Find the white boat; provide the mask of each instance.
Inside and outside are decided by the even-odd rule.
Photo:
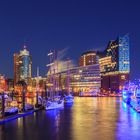
[[[14,115],[12,114],[17,114],[18,112],[18,108],[16,107],[6,107],[5,110],[5,116]]]
[[[64,98],[64,102],[67,103],[73,103],[74,102],[74,98],[70,93],[68,96],[67,94]]]
[[[35,107],[31,104],[27,103],[25,105],[25,111],[33,110],[34,108]]]
[[[38,106],[36,103],[35,107],[39,107],[43,106],[43,100],[41,96],[38,96]]]
[[[135,91],[135,96],[132,97],[130,103],[131,106],[138,112],[140,112],[140,87],[137,87]]]
[[[140,112],[140,99],[136,98],[133,98],[130,103],[131,106],[138,112]]]
[[[64,100],[60,100],[58,101],[47,101],[46,106],[46,110],[51,110],[61,108],[65,107],[64,106]]]
[[[8,95],[6,94],[4,94],[4,99],[8,99]],[[0,99],[2,99],[2,95],[0,95]]]
[[[38,96],[38,104],[41,105],[42,105],[42,100],[43,100],[41,96]]]
[[[138,112],[140,112],[140,106],[138,106],[134,109]]]

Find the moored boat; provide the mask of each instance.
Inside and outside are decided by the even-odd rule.
[[[46,110],[51,110],[61,108],[65,107],[64,106],[64,100],[59,100],[57,101],[47,101],[46,106]]]
[[[25,111],[33,110],[34,108],[35,107],[31,104],[27,103],[25,105]]]
[[[135,94],[133,92],[126,88],[124,88],[122,92],[122,98],[125,103],[130,104],[132,98],[131,97]]]
[[[135,91],[135,93],[133,97],[131,98],[130,105],[138,112],[140,112],[140,87],[137,87]]]
[[[74,98],[70,93],[68,96],[67,94],[64,98],[64,102],[67,103],[73,103],[74,102]]]

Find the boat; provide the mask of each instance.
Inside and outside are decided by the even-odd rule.
[[[130,105],[138,112],[140,112],[140,87],[137,87],[135,91],[135,93],[133,97],[131,98]]]
[[[64,102],[67,103],[73,103],[74,102],[74,98],[70,93],[68,96],[67,94],[64,98]]]
[[[125,103],[130,104],[132,97],[134,94],[133,92],[128,89],[130,88],[124,88],[122,92],[122,98]]]
[[[14,115],[18,113],[18,108],[16,107],[6,107],[5,110],[5,116]]]
[[[6,94],[4,94],[4,98],[5,100],[8,99],[8,95]],[[2,99],[2,95],[0,95],[0,99]]]
[[[25,111],[33,110],[34,108],[35,107],[31,104],[27,103],[25,105]]]
[[[64,106],[64,100],[60,100],[56,101],[52,100],[54,101],[47,101],[46,106],[46,110],[51,110],[61,108],[65,107]]]
[[[132,107],[133,108],[138,112],[140,112],[140,99],[134,98],[133,98],[130,103],[130,104]]]
[[[50,64],[46,65],[49,67],[49,71],[50,75],[49,74],[50,78],[50,83],[47,85],[50,86],[50,89],[49,93],[50,91],[50,95],[49,99],[47,96],[48,100],[46,100],[45,109],[47,110],[51,110],[60,108],[64,107],[64,99],[60,97],[62,96],[56,96],[55,94],[56,84],[53,83],[56,83],[56,80],[54,76],[55,75],[55,71],[57,69],[57,65],[55,70],[55,64],[56,64],[55,61],[56,61],[54,55],[55,57],[55,52],[51,52],[47,55],[50,57]]]
[[[64,99],[60,96],[53,96],[52,98],[48,98],[45,104],[43,103],[46,109],[46,110],[50,110],[54,109],[63,108],[64,106]]]
[[[35,104],[35,108],[39,108],[43,107],[43,98],[40,96],[38,96],[38,104]]]

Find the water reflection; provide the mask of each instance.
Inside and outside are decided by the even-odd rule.
[[[140,138],[140,114],[138,113],[133,109],[129,106],[127,105],[123,102],[124,103],[120,104],[120,113],[117,124],[116,135],[117,139],[122,140],[133,140],[131,139],[135,140],[139,140]]]
[[[47,111],[41,111],[25,117],[12,121],[0,126],[0,140],[10,140],[8,139],[17,140],[32,140],[30,139],[37,140],[91,140],[95,139],[104,140],[140,140],[140,114],[137,113],[131,108],[124,103],[122,103],[121,98],[75,98],[75,104],[68,104],[62,109]]]

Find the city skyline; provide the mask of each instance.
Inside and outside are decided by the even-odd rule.
[[[137,17],[139,12],[139,2],[135,3],[132,5],[130,1],[125,2],[119,1],[115,2],[109,1],[103,4],[99,2],[95,1],[94,2],[90,1],[86,2],[80,1],[63,2],[58,3],[48,2],[36,3],[35,1],[33,6],[31,1],[27,3],[26,1],[19,3],[17,0],[16,4],[9,2],[7,7],[7,2],[2,2],[0,10],[2,21],[0,24],[1,35],[0,36],[0,44],[1,48],[0,55],[0,73],[4,74],[8,77],[13,77],[13,54],[18,51],[22,49],[24,44],[26,44],[27,48],[30,52],[33,58],[33,77],[36,73],[36,69],[38,65],[40,68],[41,75],[45,75],[47,71],[46,65],[48,61],[47,54],[50,50],[56,49],[57,50],[61,50],[65,48],[69,48],[67,55],[69,58],[73,59],[77,62],[80,55],[84,52],[91,49],[96,50],[101,49],[101,50],[105,49],[109,41],[116,38],[119,34],[123,35],[129,32],[130,36],[130,42],[131,68],[131,72],[132,78],[139,78],[140,76],[139,72],[140,68],[138,60],[139,50],[139,25],[140,21]],[[132,62],[135,60],[135,63]]]
[[[139,35],[140,37],[140,20],[139,16],[140,10],[140,0],[49,0],[42,0],[38,1],[34,0],[5,0],[0,2],[0,95],[0,140],[27,140],[25,139],[34,140],[91,140],[95,139],[104,140],[140,140],[140,66],[139,62],[140,44]]]

